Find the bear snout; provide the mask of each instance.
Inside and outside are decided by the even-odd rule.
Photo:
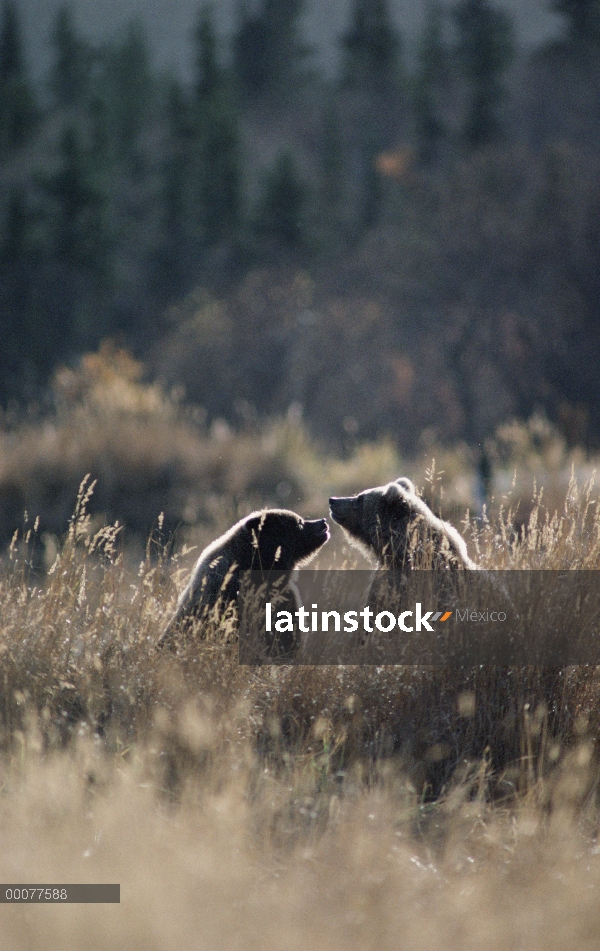
[[[329,501],[331,515],[334,520],[341,525],[345,525],[348,519],[352,517],[355,499],[352,497],[331,497]]]
[[[305,521],[305,525],[311,529],[317,537],[322,538],[325,542],[329,537],[329,528],[326,519],[322,518],[317,520]]]

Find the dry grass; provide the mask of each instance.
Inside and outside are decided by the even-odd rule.
[[[56,378],[57,412],[0,431],[0,497],[10,538],[25,506],[42,521],[26,521],[0,563],[0,880],[6,882],[121,881],[121,906],[3,907],[2,941],[8,948],[272,949],[500,949],[593,949],[600,943],[598,888],[600,679],[595,668],[544,668],[240,667],[232,631],[213,629],[168,657],[153,650],[200,547],[255,505],[284,503],[308,515],[324,515],[327,495],[350,493],[404,474],[413,478],[432,503],[464,530],[472,556],[488,569],[600,568],[600,515],[592,480],[593,460],[569,448],[542,419],[503,428],[488,448],[495,465],[490,516],[475,509],[475,459],[466,447],[447,449],[426,445],[411,462],[403,461],[389,441],[357,447],[342,460],[318,450],[294,415],[259,427],[250,422],[237,433],[220,423],[209,427],[158,386],[142,382],[141,366],[109,346]],[[335,532],[317,567],[365,567]],[[169,525],[180,519],[200,524],[182,535],[197,548],[165,548]],[[129,541],[166,506],[141,556],[133,563]],[[126,527],[101,521],[116,499],[125,504]],[[66,535],[60,536],[79,481],[88,470],[100,481],[84,480]]]
[[[511,810],[492,809],[480,799],[449,798],[439,809],[425,816],[393,768],[370,790],[357,783],[315,795],[313,782],[300,772],[283,778],[256,767],[249,752],[234,748],[187,786],[176,805],[165,805],[160,796],[158,744],[109,762],[91,739],[81,739],[70,753],[41,757],[29,749],[24,763],[13,762],[6,769],[1,808],[3,833],[0,872],[3,881],[120,881],[121,906],[3,907],[3,942],[12,949],[181,949],[356,949],[434,949],[455,951],[596,948],[600,931],[597,891],[600,884],[600,859],[593,839],[594,825],[584,808],[575,819],[570,799],[548,817],[526,799]],[[215,748],[201,725],[195,749]]]
[[[177,656],[158,656],[152,649],[185,577],[178,560],[167,562],[157,531],[135,576],[127,570],[118,526],[97,529],[87,514],[91,484],[81,489],[69,532],[45,578],[36,575],[29,554],[36,535],[11,547],[0,582],[2,675],[0,682],[0,879],[5,882],[120,881],[121,906],[3,907],[3,939],[9,948],[143,948],[436,949],[592,949],[600,941],[598,830],[597,681],[594,669],[481,668],[469,671],[397,668],[242,668],[228,632],[213,632],[206,642],[189,641]],[[508,513],[498,523],[472,523],[470,543],[488,567],[599,567],[600,518],[590,487],[580,493],[572,482],[563,516],[544,517],[536,507],[527,527],[515,536]]]

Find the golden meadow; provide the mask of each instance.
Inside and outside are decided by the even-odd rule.
[[[0,881],[7,883],[121,882],[121,905],[0,906],[2,946],[11,949],[375,949],[593,949],[600,943],[599,767],[597,754],[599,679],[593,667],[458,670],[370,667],[240,667],[230,630],[215,629],[166,658],[153,649],[200,547],[258,504],[286,505],[308,516],[324,515],[329,494],[359,490],[402,474],[412,477],[431,503],[464,532],[471,553],[485,568],[599,568],[600,518],[593,481],[594,459],[566,446],[543,418],[505,426],[488,449],[494,458],[494,496],[483,518],[475,507],[475,463],[466,447],[421,447],[412,459],[401,459],[390,443],[358,444],[340,459],[313,443],[295,416],[233,430],[221,424],[208,427],[156,384],[145,384],[139,366],[121,351],[107,349],[55,379],[56,411],[5,421],[0,436],[0,498],[11,527],[0,569]],[[316,567],[365,567],[335,530]],[[146,531],[134,505],[156,506]],[[174,541],[168,525],[180,525]]]

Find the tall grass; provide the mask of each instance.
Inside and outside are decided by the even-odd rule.
[[[98,527],[87,513],[94,484],[83,482],[67,534],[44,576],[30,555],[37,539],[34,525],[13,540],[1,577],[0,780],[0,879],[5,882],[120,881],[121,906],[3,907],[3,940],[8,948],[200,948],[433,949],[594,948],[600,939],[598,829],[598,680],[595,668],[457,669],[241,667],[229,631],[214,631],[207,641],[190,639],[170,657],[153,649],[187,574],[179,555],[167,560],[158,522],[136,574],[129,571],[119,525]],[[486,567],[599,567],[600,519],[591,486],[580,492],[572,481],[563,514],[544,515],[538,498],[528,524],[517,532],[508,511],[496,521],[471,522],[469,544]]]
[[[142,367],[110,346],[55,380],[56,411],[0,429],[0,531],[11,543],[0,561],[0,882],[121,881],[121,906],[2,907],[2,945],[11,948],[141,948],[440,949],[593,949],[600,943],[598,753],[600,679],[596,668],[241,667],[231,629],[213,628],[186,640],[175,653],[154,650],[200,547],[258,504],[284,504],[308,515],[323,515],[329,494],[347,494],[404,474],[414,479],[431,504],[465,533],[471,554],[483,567],[501,569],[600,568],[600,515],[593,485],[593,460],[568,447],[542,419],[503,427],[488,448],[493,461],[492,497],[483,512],[476,504],[476,460],[467,447],[426,446],[409,462],[387,441],[352,447],[341,459],[316,446],[294,414],[265,424],[249,421],[237,431],[185,409],[176,396],[142,380]],[[319,556],[318,567],[365,567],[334,527],[334,537]],[[173,546],[168,530],[177,522],[190,523]],[[144,548],[130,545],[156,519]]]

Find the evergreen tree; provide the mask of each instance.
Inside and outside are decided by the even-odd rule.
[[[503,76],[514,55],[514,40],[512,22],[505,12],[492,6],[487,0],[461,0],[454,9],[455,20],[459,36],[458,57],[468,90],[468,110],[463,132],[464,139],[468,147],[472,149],[484,146],[500,136],[502,130],[500,108],[505,95]]]
[[[9,196],[2,243],[0,247],[0,265],[2,276],[0,283],[0,318],[2,322],[2,346],[0,350],[0,399],[6,400],[18,392],[18,377],[26,357],[25,351],[32,338],[25,325],[29,278],[28,267],[28,219],[25,196],[22,188],[13,188]]]
[[[441,106],[450,78],[450,73],[447,50],[443,42],[442,27],[442,8],[436,0],[427,5],[425,24],[418,48],[418,66],[415,90],[415,109],[416,129],[420,159],[425,165],[435,162],[439,156],[441,144],[448,132],[442,115]]]
[[[392,23],[388,0],[353,0],[351,10],[351,26],[341,41],[344,53],[342,83],[350,96],[352,119],[347,147],[352,157],[350,162],[351,172],[349,182],[355,237],[378,220],[381,199],[381,182],[376,169],[377,156],[397,135],[402,106],[399,77],[400,63],[400,38]]]
[[[194,140],[191,144],[194,158],[193,176],[198,187],[194,196],[196,230],[201,244],[211,244],[223,238],[232,236],[239,223],[241,200],[240,149],[239,122],[228,77],[218,61],[218,40],[214,25],[213,6],[205,3],[201,9],[196,35],[196,103],[194,129]]]
[[[165,145],[165,158],[161,167],[162,238],[157,258],[156,278],[158,291],[168,297],[180,293],[194,273],[194,269],[201,252],[203,238],[201,196],[203,179],[197,102],[191,99],[175,77],[171,77],[167,85],[165,110],[167,122],[167,137]]]
[[[111,329],[110,291],[112,276],[111,256],[112,244],[108,212],[108,194],[101,186],[95,171],[94,156],[83,145],[80,129],[70,121],[62,131],[58,151],[58,169],[41,183],[50,203],[47,225],[49,233],[47,244],[52,258],[52,279],[54,283],[52,322],[65,335],[71,334],[75,346],[91,346]]]
[[[84,101],[89,88],[90,74],[92,62],[92,51],[84,41],[77,34],[72,6],[63,3],[56,15],[52,32],[52,43],[54,54],[54,61],[51,72],[50,85],[59,108],[69,108]]]
[[[200,102],[209,98],[220,88],[222,81],[222,72],[219,66],[217,52],[217,41],[214,23],[214,12],[212,4],[205,4],[201,7],[198,25],[195,32],[196,48],[196,78],[197,97]]]
[[[37,118],[37,108],[27,73],[15,0],[3,0],[0,28],[0,152],[21,146],[26,142]]]
[[[256,225],[259,232],[277,239],[289,247],[298,247],[302,242],[303,234],[302,217],[305,200],[305,189],[300,179],[295,161],[289,150],[280,155],[273,167],[266,175],[263,198],[259,208]]]
[[[55,174],[48,177],[43,184],[53,206],[51,221],[53,235],[52,242],[55,254],[61,265],[72,271],[81,271],[101,277],[107,276],[110,245],[108,223],[108,196],[101,188],[94,173],[93,156],[83,147],[80,134],[76,126],[70,122],[65,128],[62,134],[59,147],[59,167]]]
[[[243,99],[253,99],[267,92],[269,79],[267,65],[267,58],[268,32],[264,17],[258,14],[249,12],[244,0],[240,0],[238,7],[238,26],[233,38],[233,51],[234,71],[239,92]]]
[[[0,83],[5,84],[22,76],[25,68],[16,5],[14,0],[4,0],[2,10],[2,22],[0,28]]]
[[[588,45],[600,42],[600,0],[553,0],[551,8],[563,16],[567,20],[569,39],[577,45]]]
[[[111,123],[111,118],[106,98],[99,92],[90,97],[87,109],[90,133],[91,151],[95,159],[97,167],[107,170],[113,157],[113,147]]]
[[[32,211],[26,189],[22,186],[13,186],[9,192],[2,239],[0,243],[0,319],[2,326],[2,346],[0,350],[0,402],[23,398],[29,399],[38,395],[38,387],[43,384],[56,361],[65,356],[66,342],[65,327],[53,319],[52,308],[53,287],[48,272],[45,268],[43,239],[40,235],[40,222]]]
[[[344,189],[344,179],[345,171],[344,166],[342,133],[339,115],[334,103],[330,102],[326,107],[323,120],[324,125],[323,132],[321,160],[321,189],[322,199],[321,203],[325,226],[324,230],[326,234],[337,238],[341,237],[339,229],[343,213]]]
[[[139,157],[136,148],[139,136],[149,117],[154,91],[145,29],[139,21],[133,21],[128,26],[122,41],[104,51],[104,75],[101,87],[104,91],[108,112],[111,118],[111,125],[119,153],[121,158],[137,161]]]
[[[162,219],[161,223],[162,237],[161,246],[157,255],[156,279],[159,290],[169,296],[182,286],[188,264],[186,255],[190,248],[187,239],[187,215],[189,208],[187,189],[189,180],[189,144],[194,134],[194,128],[190,115],[189,104],[178,80],[173,77],[169,81],[166,97],[166,110],[167,128],[166,155],[162,164],[161,177]]]
[[[389,9],[388,0],[353,0],[350,30],[342,37],[342,45],[345,51],[344,82],[349,87],[363,89],[376,94],[391,94],[395,89],[398,69],[400,44],[398,35],[392,24]]]
[[[200,199],[203,228],[206,238],[210,243],[234,234],[240,222],[241,204],[241,153],[237,111],[228,92],[224,90],[220,93],[214,93],[206,108],[203,119],[199,152],[201,189]]]
[[[382,179],[376,168],[376,156],[380,150],[380,131],[371,124],[364,124],[357,154],[358,163],[358,199],[356,209],[356,225],[358,234],[374,226],[379,219],[383,196]]]
[[[162,234],[156,269],[157,288],[160,293],[171,296],[189,288],[209,247],[220,241],[234,239],[241,220],[242,195],[241,153],[238,116],[229,87],[225,84],[199,103],[195,97],[189,99],[177,79],[171,79],[167,94],[166,113],[168,121],[166,157],[161,170]]]
[[[196,133],[196,123],[194,113],[189,100],[181,84],[175,77],[171,76],[168,81],[166,93],[166,116],[170,140],[183,149],[187,148]]]
[[[299,19],[304,9],[304,0],[263,0],[258,12],[249,12],[245,2],[241,0],[238,15],[238,25],[233,42],[234,71],[239,90],[243,98],[252,99],[267,95],[289,98],[302,76],[302,65],[309,51],[300,38]]]

